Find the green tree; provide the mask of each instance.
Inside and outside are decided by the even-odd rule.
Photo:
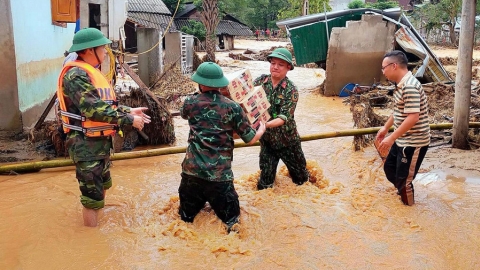
[[[215,62],[216,40],[216,28],[221,18],[219,17],[218,0],[202,0],[202,4],[200,16],[202,22],[205,27],[206,31],[206,44],[205,46],[207,61]]]
[[[365,8],[365,4],[364,1],[360,0],[354,0],[348,4],[348,8],[351,9],[361,8]]]
[[[287,5],[279,11],[278,19],[284,19],[297,17],[302,15],[303,4],[303,0],[287,0]],[[320,12],[331,11],[331,8],[329,4],[329,0],[309,0],[309,14],[322,13]],[[326,10],[323,8],[326,7]]]
[[[180,1],[180,3],[178,7],[177,13],[181,11],[185,8],[185,4],[186,0],[162,0],[163,2],[167,7],[172,14],[173,16],[176,10],[178,1]]]
[[[366,3],[365,6],[366,7],[382,10],[388,9],[391,8],[398,7],[398,3],[397,1],[385,0],[377,0],[377,2],[373,3]]]
[[[218,4],[219,14],[221,14],[226,13],[231,15],[243,22],[244,22],[247,11],[249,8],[249,2],[252,0],[218,0]],[[202,0],[194,0],[193,2],[199,12],[203,10],[203,4]]]
[[[288,6],[288,0],[218,0],[218,4],[219,14],[228,13],[253,29],[258,28],[276,28],[276,22],[280,19],[278,16],[281,9]],[[194,0],[193,2],[196,6],[198,11],[202,11],[202,0]],[[328,0],[321,0],[324,1]]]
[[[247,16],[249,19],[246,24],[253,28],[265,29],[266,28],[276,28],[276,22],[281,19],[279,16],[279,11],[288,5],[288,0],[250,0],[250,4],[247,10]]]
[[[426,23],[426,27],[427,33],[435,29],[441,30],[443,26],[447,26],[449,30],[449,36],[451,44],[457,45],[455,30],[455,26],[457,21],[461,14],[462,0],[440,0],[438,1],[434,1],[435,4],[429,3],[426,4],[414,12],[414,18],[424,21]]]
[[[182,32],[192,35],[196,37],[201,41],[204,41],[206,36],[206,30],[204,24],[200,22],[193,20],[189,20],[189,26],[183,26],[181,29]]]

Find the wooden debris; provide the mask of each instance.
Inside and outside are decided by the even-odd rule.
[[[239,54],[229,53],[229,57],[236,60],[250,61],[255,60],[255,59],[249,56],[247,56],[243,54]]]

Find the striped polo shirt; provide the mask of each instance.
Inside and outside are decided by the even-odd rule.
[[[408,131],[396,140],[397,145],[400,147],[412,146],[410,147],[420,147],[429,145],[430,141],[430,131],[428,113],[428,108],[427,97],[420,82],[413,76],[411,72],[408,72],[402,79],[397,86],[397,88],[394,93],[394,101],[395,103],[393,116],[394,122],[394,128],[397,129],[407,117],[409,113],[419,113],[419,121]]]

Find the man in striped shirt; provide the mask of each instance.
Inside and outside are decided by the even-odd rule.
[[[379,149],[381,152],[391,148],[384,164],[384,171],[388,180],[396,187],[403,203],[410,206],[414,204],[414,188],[412,182],[416,175],[426,154],[430,141],[430,130],[428,118],[428,108],[427,97],[420,83],[407,68],[408,61],[406,55],[401,51],[393,51],[386,54],[382,62],[382,72],[388,80],[396,84],[396,88],[393,94],[394,100],[394,111],[385,124],[377,133],[376,138],[379,144]],[[394,126],[394,132],[385,138],[385,136],[392,125]]]

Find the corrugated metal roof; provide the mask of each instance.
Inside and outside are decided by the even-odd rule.
[[[151,13],[141,12],[133,12],[129,11],[127,16],[129,20],[144,27],[149,28],[153,28],[158,29],[162,31],[165,31],[172,17],[168,15],[164,15]],[[168,32],[176,31],[175,23],[173,22]]]
[[[356,21],[360,20],[363,13],[361,11],[356,13],[350,13],[341,17],[328,20],[327,23],[324,21],[314,23],[303,26],[295,27],[290,29],[290,39],[293,46],[297,65],[299,65],[319,61],[324,61],[327,59],[328,43],[328,38],[331,34],[332,29],[335,27],[345,27],[348,21]],[[328,27],[328,36],[327,33],[327,25]]]
[[[171,13],[166,6],[161,0],[128,0],[128,6],[127,8],[128,12],[140,12],[149,13],[166,14],[171,15]]]
[[[240,23],[228,20],[221,20],[217,26],[216,31],[217,35],[221,35],[242,36],[252,36],[253,32],[246,26]],[[180,30],[184,26],[190,27],[189,21],[190,20],[195,20],[193,19],[175,19],[175,24],[177,29]]]

